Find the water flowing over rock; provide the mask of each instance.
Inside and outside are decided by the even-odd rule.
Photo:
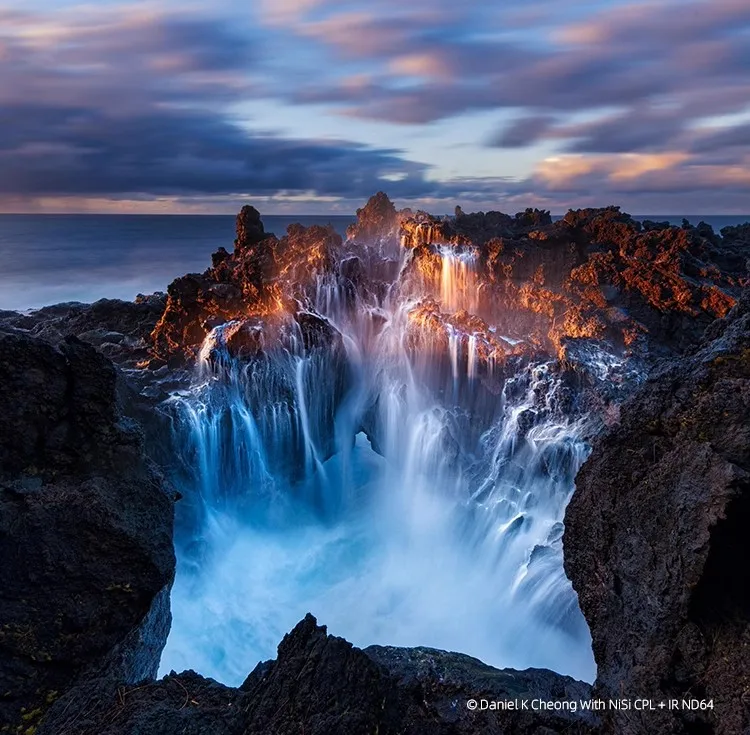
[[[290,225],[286,235],[280,239],[264,233],[257,211],[244,208],[238,219],[234,253],[230,254],[223,249],[214,254],[212,267],[202,274],[190,274],[176,280],[169,286],[166,307],[152,334],[157,368],[167,361],[174,365],[195,357],[200,346],[212,328],[230,320],[247,317],[268,316],[281,311],[292,311],[294,303],[308,299],[318,286],[318,279],[339,269],[341,238],[331,227]]]
[[[553,223],[548,211],[530,209],[514,215],[457,211],[451,218],[397,209],[381,191],[360,210],[344,241],[329,227],[292,225],[281,238],[266,233],[259,211],[244,206],[238,217],[234,250],[217,249],[203,274],[186,274],[169,285],[167,296],[141,297],[135,304],[58,305],[29,315],[0,314],[9,347],[0,389],[20,431],[3,435],[2,502],[22,519],[0,542],[14,544],[15,527],[41,540],[27,558],[65,581],[62,587],[20,561],[0,599],[11,601],[12,615],[30,614],[56,636],[52,613],[62,608],[75,649],[61,648],[33,692],[17,685],[36,735],[204,734],[204,733],[605,733],[653,732],[636,718],[560,711],[472,713],[464,706],[468,697],[588,700],[599,667],[596,690],[607,697],[663,696],[701,690],[715,698],[727,718],[659,716],[665,732],[735,732],[743,726],[742,715],[729,713],[731,693],[746,686],[741,660],[746,628],[745,577],[729,577],[734,548],[744,552],[746,304],[735,305],[748,283],[745,229],[733,228],[720,236],[708,228],[637,222],[615,207],[574,211]],[[171,601],[176,612],[161,671],[198,668],[154,682],[154,652],[162,648],[168,612],[164,604],[175,564],[171,554],[171,505],[163,481],[143,457],[137,434],[114,405],[116,392],[144,426],[151,455],[184,496],[177,507],[175,546],[179,562]],[[0,643],[14,646],[12,664],[28,668],[24,638],[0,632]],[[47,611],[36,619],[39,589],[60,591]],[[310,615],[294,626],[308,609],[353,643],[331,636]],[[563,570],[563,533],[570,574],[582,605]],[[286,630],[275,661],[263,661]],[[593,439],[609,427],[586,465]],[[578,494],[564,516],[581,466]]]
[[[684,228],[643,226],[616,208],[574,211],[554,224],[548,212],[531,209],[513,216],[493,212],[439,217],[399,210],[380,192],[361,209],[345,243],[328,228],[292,226],[281,240],[266,234],[255,209],[240,213],[234,253],[219,250],[205,274],[187,276],[170,285],[167,307],[153,334],[155,362],[192,366],[192,377],[158,407],[172,427],[173,478],[186,496],[178,515],[177,547],[184,562],[174,597],[181,611],[165,655],[169,665],[188,665],[186,650],[205,659],[205,670],[237,682],[241,664],[215,663],[213,651],[231,647],[233,661],[257,656],[301,615],[299,594],[316,600],[316,612],[359,644],[414,641],[419,636],[499,662],[554,667],[583,678],[593,678],[587,630],[562,567],[561,521],[576,473],[588,454],[586,440],[616,416],[619,403],[634,390],[660,356],[678,354],[717,316],[725,315],[743,284],[743,263],[732,245]],[[230,603],[221,587],[245,558],[269,554],[263,574],[245,589],[233,588]],[[472,609],[465,630],[454,630],[434,609],[450,609],[460,597],[486,596],[486,589],[497,591]],[[286,601],[288,619],[271,621],[247,602],[259,587]],[[238,606],[220,632],[196,599]],[[374,639],[392,617],[404,621],[401,633]],[[364,622],[345,612],[364,604],[376,612]],[[394,599],[387,618],[377,600]],[[305,555],[287,544],[304,537]],[[266,534],[281,540],[270,553]],[[501,631],[492,633],[497,618],[507,620]],[[403,589],[400,575],[416,580]]]
[[[729,240],[726,245],[702,237],[698,232],[670,226],[650,231],[615,207],[603,209],[570,211],[560,222],[551,223],[548,213],[529,210],[514,217],[493,212],[442,219],[423,214],[402,222],[403,244],[414,251],[413,268],[432,279],[447,255],[465,261],[469,256],[476,288],[481,288],[483,310],[502,310],[506,323],[563,357],[570,339],[603,339],[622,349],[661,354],[693,344],[711,320],[727,314],[747,273],[741,253]]]
[[[670,363],[653,376],[633,399],[622,406],[620,423],[595,443],[592,454],[576,478],[577,489],[565,515],[565,565],[591,629],[598,670],[595,696],[617,698],[627,691],[662,701],[690,699],[713,701],[713,710],[607,713],[608,728],[622,735],[650,732],[743,734],[750,725],[750,573],[746,561],[750,556],[750,300],[747,296],[725,318],[711,325],[699,349],[683,360]]]
[[[381,249],[390,249],[389,245],[397,244],[399,240],[399,230],[402,217],[386,194],[383,192],[379,192],[370,198],[364,207],[357,210],[357,222],[347,229],[347,239],[354,242],[362,242]]]
[[[121,682],[135,682],[155,675],[169,627],[169,592],[174,572],[172,537],[172,503],[160,474],[144,458],[139,431],[120,416],[116,403],[116,371],[110,362],[91,347],[69,336],[57,346],[20,333],[0,331],[0,395],[4,416],[0,431],[0,720],[5,732],[31,733],[55,701],[80,677],[107,674]]]

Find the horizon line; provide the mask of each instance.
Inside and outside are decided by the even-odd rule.
[[[36,216],[40,217],[57,216],[140,217],[236,217],[237,213],[221,212],[144,212],[140,211],[124,212],[60,211],[25,211],[0,212],[0,217],[17,216]],[[549,211],[551,217],[563,217],[570,211],[593,209],[602,209],[612,206],[618,206],[623,213],[635,218],[650,217],[685,218],[708,217],[750,217],[750,210],[743,212],[699,212],[695,213],[675,212],[637,212],[633,213],[625,211],[621,205],[605,205],[601,207],[577,207],[555,212],[538,207],[539,211]],[[268,217],[291,218],[295,217],[316,218],[334,217],[339,218],[357,218],[356,209],[350,213],[334,212],[300,212],[288,213],[260,212],[261,218]],[[492,211],[512,215],[510,210],[506,211],[499,209],[479,209],[471,211],[464,211],[465,216],[481,212],[486,213]],[[448,212],[426,212],[434,216],[455,216]],[[525,212],[523,208],[512,214]]]

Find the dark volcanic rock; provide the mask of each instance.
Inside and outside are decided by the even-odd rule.
[[[139,432],[121,418],[116,403],[116,371],[109,361],[89,346],[70,336],[56,346],[20,333],[0,333],[0,402],[3,407],[3,421],[0,425],[0,724],[7,726],[5,732],[32,733],[49,708],[77,677],[105,671],[127,683],[154,676],[170,624],[168,596],[174,570],[172,539],[172,504],[160,476],[144,458]]]
[[[470,656],[427,648],[406,648],[371,646],[363,651],[373,660],[386,668],[395,679],[401,691],[412,691],[413,700],[423,704],[409,709],[406,719],[413,733],[428,732],[423,725],[423,710],[431,712],[434,719],[452,728],[438,731],[466,733],[597,733],[598,718],[578,709],[575,713],[566,710],[546,711],[534,705],[534,700],[555,703],[589,701],[592,688],[585,683],[541,669],[529,669],[522,671],[495,669]],[[471,711],[465,706],[469,698],[518,703],[526,702],[529,709],[488,712]]]
[[[72,302],[48,306],[23,314],[12,312],[0,312],[0,325],[21,330],[55,344],[72,335],[93,345],[116,363],[131,367],[148,356],[150,345],[150,335],[164,310],[166,299],[166,294],[158,293],[146,296],[140,294],[132,303],[115,299],[102,299],[91,304]]]
[[[750,727],[750,567],[750,434],[750,298],[747,294],[727,318],[713,323],[697,353],[671,364],[649,380],[638,394],[621,408],[621,423],[598,441],[576,480],[577,489],[565,515],[565,566],[591,630],[598,674],[595,693],[602,697],[644,697],[656,700],[693,699],[713,701],[713,709],[701,711],[609,712],[610,726],[616,733],[746,733]]]
[[[571,340],[606,340],[617,350],[656,356],[675,354],[697,343],[703,330],[716,318],[725,316],[748,279],[747,255],[735,240],[742,236],[733,230],[722,240],[699,228],[686,229],[647,222],[644,227],[614,206],[600,209],[572,210],[561,220],[552,224],[548,213],[530,209],[513,217],[495,211],[438,218],[421,212],[402,221],[403,242],[413,253],[408,272],[419,284],[441,288],[446,250],[465,259],[471,274],[471,288],[483,293],[476,313],[514,335],[564,358]]]
[[[436,217],[424,212],[399,211],[382,191],[357,211],[357,222],[349,227],[345,244],[331,228],[291,226],[281,240],[265,233],[258,211],[248,205],[238,216],[234,253],[221,249],[213,255],[213,266],[203,273],[183,276],[169,286],[166,307],[152,334],[153,366],[189,364],[209,330],[229,320],[321,307],[326,293],[356,309],[361,304],[382,306],[396,279],[398,288],[414,288],[415,295],[438,297],[446,284],[445,256],[451,252],[464,260],[466,282],[449,287],[472,293],[477,303],[467,310],[532,348],[565,359],[571,340],[606,340],[616,352],[650,359],[680,352],[694,344],[712,319],[726,315],[749,276],[743,228],[727,229],[722,239],[707,227],[681,228],[662,223],[639,223],[616,207],[570,211],[562,220],[553,223],[548,211],[528,209],[513,216],[494,211]],[[452,312],[459,308],[442,303],[442,311]]]
[[[250,205],[244,205],[236,219],[236,231],[237,237],[235,243],[236,248],[241,249],[250,247],[260,242],[268,236],[265,232],[259,211]]]
[[[341,638],[329,636],[310,614],[279,644],[277,660],[259,664],[239,689],[225,687],[191,672],[168,675],[164,680],[135,687],[99,687],[86,699],[79,697],[73,707],[57,706],[38,735],[268,735],[425,735],[580,734],[596,732],[596,722],[591,715],[523,710],[472,712],[465,705],[470,698],[486,698],[491,701],[541,698],[546,700],[589,699],[589,686],[545,671],[497,671],[470,657],[426,649],[370,648],[363,652]]]

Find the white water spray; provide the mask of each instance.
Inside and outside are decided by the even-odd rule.
[[[383,303],[351,302],[341,296],[336,278],[320,277],[311,308],[329,328],[330,341],[306,347],[301,327],[290,319],[257,357],[232,357],[224,339],[225,325],[214,330],[201,351],[193,388],[170,399],[184,469],[178,480],[185,495],[173,605],[174,625],[162,660],[162,672],[192,668],[229,684],[239,684],[259,660],[271,658],[281,637],[308,611],[354,644],[422,645],[464,652],[499,667],[544,667],[591,681],[595,674],[588,631],[562,567],[562,517],[587,448],[580,437],[582,417],[560,409],[564,385],[552,364],[523,365],[495,394],[482,386],[478,337],[446,324],[442,349],[439,335],[415,336],[411,315],[420,295],[393,288]],[[436,294],[444,312],[477,309],[479,294],[472,262],[446,251]]]

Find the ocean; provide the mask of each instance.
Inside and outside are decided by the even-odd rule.
[[[0,215],[0,310],[25,310],[66,301],[90,302],[102,298],[132,299],[138,294],[164,290],[174,278],[189,272],[201,272],[210,266],[210,254],[222,245],[231,251],[234,237],[235,216],[221,215]],[[333,225],[342,235],[355,216],[263,216],[266,230],[281,237],[290,223]],[[685,216],[692,224],[705,220],[716,230],[750,220],[749,216]],[[643,218],[680,224],[684,216],[649,215]]]

